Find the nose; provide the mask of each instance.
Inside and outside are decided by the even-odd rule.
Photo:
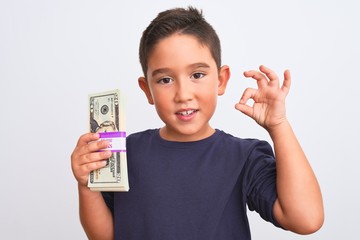
[[[174,100],[179,103],[184,102],[191,101],[193,98],[193,90],[191,86],[191,82],[184,79],[184,80],[177,81],[176,87],[176,91],[175,95]]]

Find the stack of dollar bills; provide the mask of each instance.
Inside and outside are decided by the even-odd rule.
[[[90,172],[88,182],[88,187],[94,191],[129,191],[128,175],[127,168],[126,143],[125,118],[125,107],[124,98],[119,89],[115,90],[92,94],[89,95],[89,130],[94,133],[96,132],[100,134],[100,140],[108,140],[110,144],[109,148],[103,150],[112,150],[112,156],[108,159],[105,167]]]

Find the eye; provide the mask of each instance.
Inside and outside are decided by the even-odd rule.
[[[205,74],[203,73],[197,72],[199,73],[194,73],[192,76],[192,78],[197,79],[199,79],[205,76]]]
[[[164,77],[166,78],[161,78],[160,80],[156,81],[161,84],[168,84],[172,82],[174,82],[172,81],[174,80],[169,77]]]

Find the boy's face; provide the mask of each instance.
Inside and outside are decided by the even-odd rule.
[[[209,121],[215,111],[217,100],[217,96],[223,94],[225,90],[227,82],[230,76],[230,71],[228,67],[224,66],[218,71],[216,64],[207,46],[201,45],[195,37],[188,35],[173,34],[159,42],[153,50],[148,60],[147,80],[143,77],[139,78],[139,85],[146,95],[150,104],[154,104],[159,116],[166,125],[160,131],[161,136],[165,139],[173,141],[194,141],[206,138],[214,133],[214,129],[209,125]]]

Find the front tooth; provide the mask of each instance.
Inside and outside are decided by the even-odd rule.
[[[178,113],[184,116],[190,115],[190,114],[194,112],[194,110],[189,110],[181,112]]]

